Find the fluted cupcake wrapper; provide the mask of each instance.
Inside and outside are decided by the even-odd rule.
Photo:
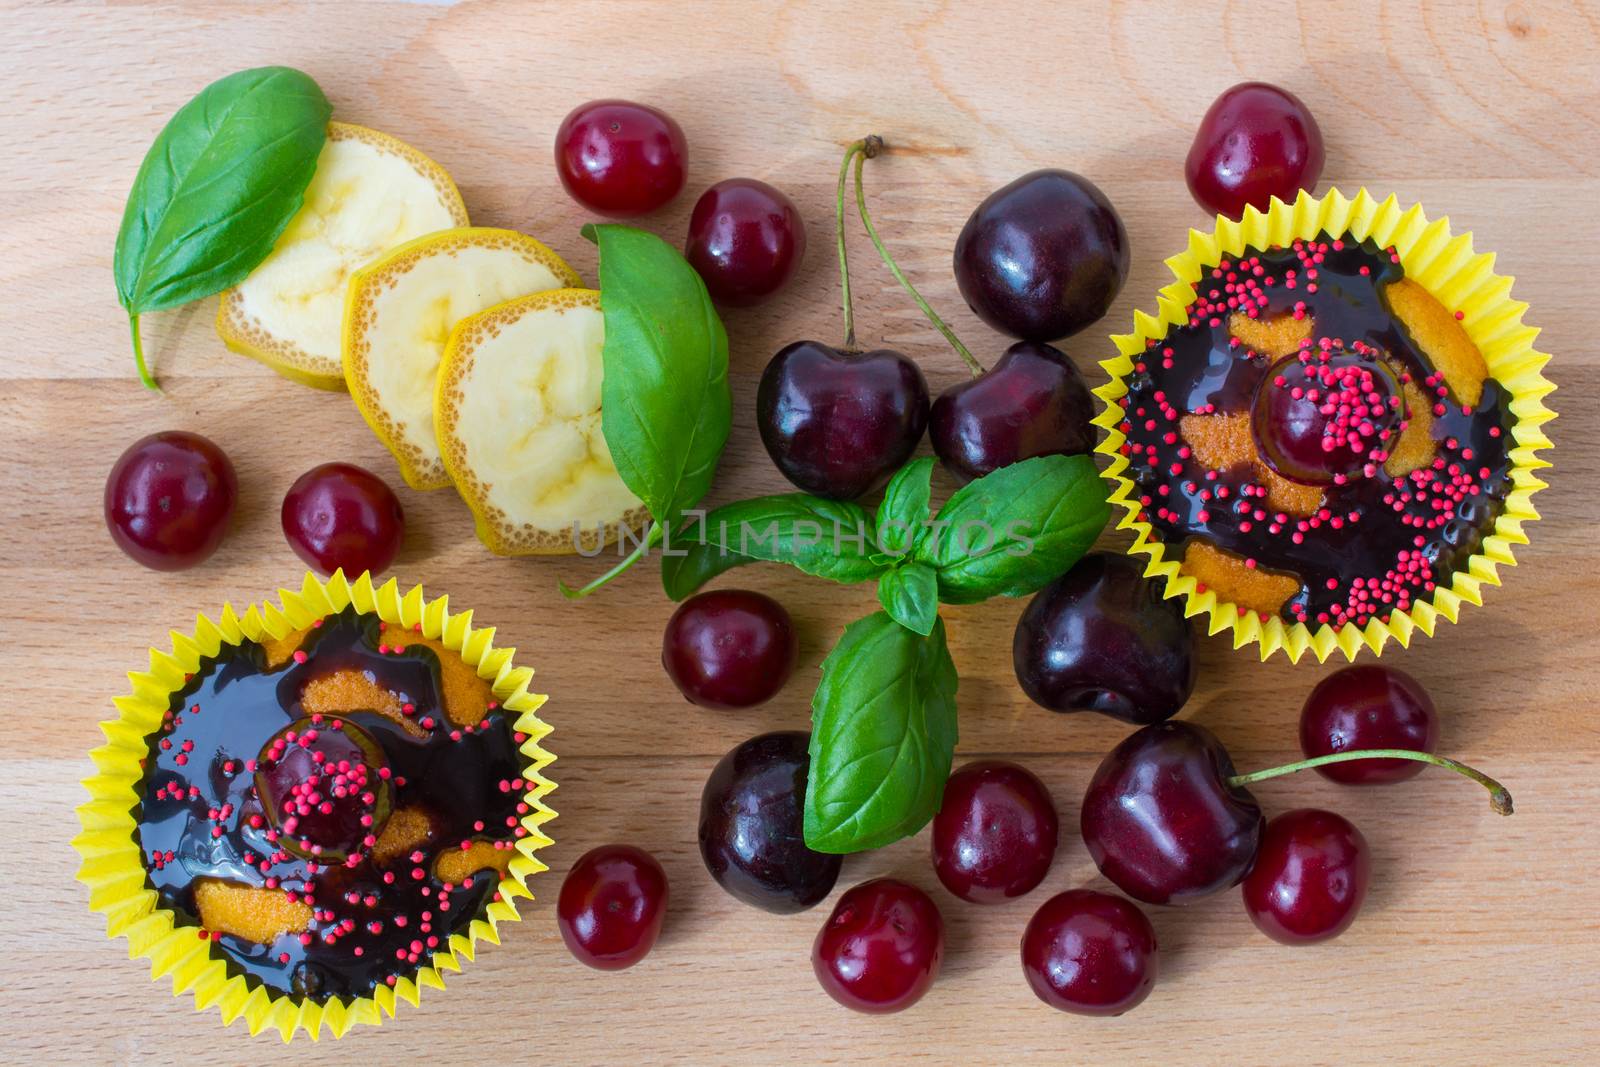
[[[252,1035],[275,1028],[286,1042],[302,1031],[316,1041],[324,1027],[337,1039],[357,1024],[379,1024],[404,1002],[417,1006],[423,988],[444,988],[443,971],[460,971],[463,960],[472,961],[479,941],[499,944],[499,925],[520,920],[515,900],[532,897],[526,879],[547,868],[534,854],[552,842],[541,827],[556,815],[544,800],[556,786],[542,772],[556,758],[540,745],[551,729],[536,714],[547,698],[528,691],[533,669],[513,665],[515,648],[495,648],[493,628],[474,628],[471,611],[451,614],[446,596],[427,601],[419,585],[402,594],[393,578],[375,589],[368,573],[351,582],[338,572],[324,582],[308,572],[299,592],[280,590],[281,607],[268,602],[252,606],[241,616],[225,603],[217,622],[200,614],[191,633],[171,632],[172,650],[150,649],[148,669],[130,674],[131,692],[113,701],[119,715],[100,724],[107,742],[89,753],[97,771],[83,782],[90,799],[76,809],[83,830],[71,842],[82,858],[77,879],[88,887],[90,907],[105,916],[108,938],[126,937],[130,956],[150,961],[152,978],[171,977],[175,997],[191,993],[198,1011],[218,1007],[226,1024],[243,1016]],[[491,686],[500,706],[518,715],[513,728],[528,738],[522,745],[529,812],[520,821],[527,831],[497,888],[499,896],[461,933],[454,934],[416,973],[347,1003],[333,998],[324,1003],[250,986],[242,975],[230,976],[226,962],[189,925],[179,925],[146,882],[146,871],[135,836],[136,785],[143,777],[149,735],[159,727],[171,698],[203,659],[246,639],[278,638],[351,605],[392,625],[415,628],[460,654]]]
[[[1556,387],[1540,373],[1551,357],[1533,348],[1539,331],[1521,321],[1527,304],[1511,299],[1512,278],[1494,273],[1494,254],[1474,252],[1470,233],[1451,235],[1448,217],[1429,221],[1419,204],[1402,209],[1393,195],[1380,202],[1363,189],[1352,199],[1333,189],[1320,198],[1303,191],[1291,205],[1274,198],[1266,213],[1251,206],[1239,221],[1219,217],[1211,233],[1190,230],[1187,250],[1165,260],[1175,279],[1160,291],[1157,315],[1135,312],[1133,332],[1112,337],[1120,355],[1102,363],[1111,381],[1095,390],[1105,408],[1093,421],[1107,432],[1096,450],[1110,458],[1101,475],[1113,484],[1110,501],[1124,510],[1117,527],[1136,533],[1129,553],[1147,556],[1146,576],[1163,580],[1166,598],[1182,598],[1186,616],[1205,616],[1210,634],[1231,630],[1234,648],[1257,644],[1263,661],[1281,648],[1295,663],[1309,651],[1321,662],[1338,651],[1353,660],[1364,647],[1379,655],[1391,638],[1406,648],[1416,632],[1431,636],[1441,618],[1455,622],[1464,604],[1481,605],[1484,587],[1501,584],[1499,569],[1516,565],[1512,546],[1529,542],[1525,527],[1539,518],[1531,497],[1547,485],[1536,474],[1551,463],[1536,453],[1553,447],[1543,428],[1555,415],[1543,401]],[[1222,259],[1321,235],[1370,239],[1397,252],[1407,277],[1417,281],[1448,309],[1462,314],[1461,323],[1482,354],[1491,375],[1509,391],[1512,415],[1511,490],[1500,516],[1477,553],[1427,600],[1362,625],[1292,624],[1275,615],[1267,619],[1226,601],[1185,573],[1140,514],[1137,488],[1126,475],[1125,436],[1118,428],[1124,414],[1117,401],[1128,392],[1127,379],[1151,340],[1162,340],[1172,327],[1184,325],[1200,279]]]

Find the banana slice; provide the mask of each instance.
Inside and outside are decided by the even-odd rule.
[[[434,391],[441,358],[451,329],[462,318],[524,294],[581,285],[578,275],[550,249],[532,237],[507,229],[463,228],[431,234],[409,242],[352,275],[346,300],[342,341],[344,376],[355,402],[374,433],[396,457],[404,480],[414,489],[436,489],[450,485],[433,426]]]
[[[478,536],[492,552],[503,555],[560,554],[599,548],[615,539],[619,524],[641,529],[649,513],[620,479],[607,448],[601,425],[603,320],[597,291],[562,288],[519,298],[461,320],[451,333],[439,373],[435,399],[435,424],[445,465],[475,517]]]
[[[222,293],[215,327],[229,349],[257,359],[295,381],[321,388],[345,388],[340,349],[340,329],[349,274],[391,249],[425,233],[468,225],[467,211],[451,178],[438,164],[409,145],[386,134],[360,126],[332,122],[302,209],[287,226],[269,257],[239,285]]]

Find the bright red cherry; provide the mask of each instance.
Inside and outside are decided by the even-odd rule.
[[[772,186],[754,179],[734,178],[717,183],[703,193],[692,211],[684,255],[703,279],[712,298],[728,306],[749,306],[761,303],[781,289],[798,269],[805,251],[806,235],[801,213],[790,198]]]
[[[1307,349],[1279,360],[1261,379],[1252,408],[1252,432],[1266,463],[1284,477],[1304,484],[1323,485],[1375,474],[1382,467],[1405,414],[1401,386],[1388,366],[1367,352]]]
[[[380,477],[361,467],[346,463],[327,463],[314,468],[297,479],[284,497],[280,519],[287,542],[303,562],[327,575],[340,568],[352,579],[367,570],[375,576],[389,567],[401,547],[404,529],[404,512],[395,494]]]
[[[1036,776],[1017,764],[1001,761],[979,761],[963,767],[948,778],[941,807],[933,822],[931,845],[934,868],[940,880],[952,894],[974,903],[997,903],[1029,892],[1043,880],[1051,865],[1057,846],[1058,820],[1049,792]]]
[[[1047,1004],[1064,1011],[1093,1016],[1117,1016],[1141,1004],[1154,986],[1158,971],[1158,946],[1152,925],[1140,909],[1121,897],[1088,890],[1077,890],[1060,893],[1043,904],[1030,921],[1022,939],[1023,972],[1036,995]]]
[[[864,1013],[892,1013],[908,1008],[924,995],[937,976],[942,961],[944,935],[942,918],[931,897],[914,886],[892,879],[879,879],[860,884],[844,893],[813,944],[813,970],[825,991],[844,1006]]]
[[[1104,875],[1128,896],[1151,904],[1184,904],[1237,884],[1247,873],[1256,854],[1264,822],[1259,805],[1249,791],[1230,781],[1236,776],[1231,758],[1214,734],[1192,722],[1171,720],[1142,728],[1127,737],[1104,758],[1089,783],[1080,813],[1081,832],[1091,857]]]
[[[1403,671],[1376,665],[1349,666],[1323,679],[1308,697],[1300,717],[1300,744],[1305,756],[1312,757],[1350,750],[1395,748],[1434,753],[1439,740],[1439,719],[1432,700],[1420,683]],[[1316,768],[1325,778],[1345,784],[1376,784],[1402,781],[1420,774],[1425,764],[1409,760],[1380,758],[1336,763]]]
[[[670,678],[689,702],[708,708],[747,708],[767,701],[781,689],[792,673],[798,656],[798,638],[790,616],[780,604],[763,594],[742,590],[713,590],[690,597],[674,612],[663,634],[662,663]]]
[[[1334,938],[1350,926],[1364,901],[1370,878],[1371,858],[1367,841],[1355,826],[1336,813],[1313,809],[1299,809],[1280,814],[1268,822],[1254,866],[1241,887],[1247,913],[1262,932],[1284,944],[1307,944]]]
[[[681,190],[686,178],[688,151],[683,131],[673,119],[654,107],[613,99],[589,102],[571,111],[561,124],[555,142],[556,167],[562,182],[570,196],[590,209],[607,216],[626,217],[649,213],[669,203]]]
[[[628,845],[609,845],[596,848],[582,856],[573,866],[562,885],[557,905],[558,928],[571,954],[582,963],[599,970],[620,970],[636,964],[650,952],[661,930],[668,901],[668,883],[661,865],[647,852]]]
[[[226,532],[237,501],[237,478],[231,462],[220,448],[200,434],[168,430],[142,438],[121,454],[108,475],[103,502],[105,519],[114,542],[131,558],[152,570],[175,571],[196,566],[213,554]]]
[[[1186,159],[1185,176],[1193,198],[1208,212],[1238,218],[1249,205],[1266,212],[1273,196],[1290,204],[1300,189],[1313,190],[1325,163],[1322,133],[1306,105],[1293,94],[1270,84],[1251,82],[1233,86],[1216,99],[1202,120]]]

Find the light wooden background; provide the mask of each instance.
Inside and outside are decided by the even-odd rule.
[[[1600,766],[1594,692],[1599,361],[1594,299],[1600,235],[1600,6],[1525,2],[1229,4],[974,4],[296,3],[28,4],[0,0],[0,598],[6,743],[0,747],[0,1061],[227,1063],[446,1060],[566,1063],[1232,1061],[1577,1062],[1600,1045],[1600,920],[1595,906]],[[1150,1000],[1121,1020],[1082,1020],[1045,1009],[1024,986],[1016,947],[1028,915],[1050,893],[1099,881],[1073,828],[1086,776],[1124,729],[1106,719],[1054,716],[1026,702],[1009,667],[1017,601],[946,610],[961,679],[961,757],[1017,757],[1049,782],[1064,819],[1061,849],[1047,884],[1023,901],[984,910],[950,898],[931,875],[926,836],[847,861],[841,886],[890,873],[930,889],[949,922],[944,975],[916,1009],[887,1019],[857,1016],[828,1001],[810,974],[809,946],[829,907],[783,919],[735,905],[703,872],[694,841],[699,791],[712,762],[750,734],[805,724],[817,665],[844,623],[872,608],[872,593],[753,567],[733,580],[778,595],[802,627],[802,669],[771,705],[741,713],[706,713],[682,702],[658,666],[658,637],[671,608],[646,567],[584,604],[563,603],[554,584],[596,572],[595,562],[495,560],[473,539],[468,512],[451,493],[403,493],[409,531],[396,573],[496,624],[551,695],[557,840],[528,919],[419,1009],[335,1043],[252,1041],[154,983],[89,912],[68,843],[96,725],[151,642],[227,600],[243,605],[301,576],[276,520],[287,484],[316,462],[351,459],[401,482],[346,397],[305,390],[224,349],[211,331],[214,301],[147,318],[146,343],[167,394],[138,388],[109,268],[123,198],[146,146],[172,110],[215,76],[264,62],[298,65],[323,83],[340,118],[390,130],[435,156],[458,180],[475,222],[536,233],[592,279],[595,258],[550,165],[554,129],[572,105],[607,94],[653,101],[680,120],[693,147],[687,194],[645,224],[678,241],[697,192],[727,175],[759,176],[789,191],[810,223],[811,252],[794,287],[766,308],[728,313],[737,419],[713,500],[783,489],[752,426],[753,388],[767,357],[785,342],[840,335],[831,250],[831,185],[843,143],[875,130],[903,151],[868,165],[878,224],[913,276],[984,359],[1004,345],[960,305],[948,263],[965,215],[989,190],[1038,165],[1092,175],[1122,211],[1135,249],[1129,282],[1109,317],[1065,346],[1088,372],[1167,276],[1161,262],[1204,217],[1183,188],[1181,162],[1198,117],[1220,89],[1251,76],[1290,86],[1312,106],[1327,137],[1327,184],[1395,192],[1472,231],[1529,303],[1557,384],[1553,488],[1537,499],[1545,518],[1489,606],[1391,659],[1429,684],[1445,714],[1444,747],[1501,777],[1515,791],[1518,815],[1498,820],[1478,790],[1441,772],[1389,791],[1347,791],[1312,776],[1256,787],[1265,806],[1329,805],[1356,821],[1375,848],[1375,883],[1365,912],[1347,936],[1317,949],[1284,949],[1255,932],[1234,893],[1156,915],[1163,974]],[[128,442],[164,427],[200,430],[226,448],[240,472],[237,528],[207,566],[170,577],[143,570],[114,549],[100,519],[104,473]],[[674,894],[665,938],[645,964],[618,975],[588,971],[564,952],[550,912],[563,873],[588,847],[620,839],[649,847],[667,867]],[[1217,730],[1245,769],[1291,757],[1298,704],[1329,667],[1258,661],[1205,639],[1201,685],[1185,714]],[[921,360],[936,390],[960,378],[959,363],[855,238],[862,340],[899,347]]]

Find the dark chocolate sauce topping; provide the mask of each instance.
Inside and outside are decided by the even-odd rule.
[[[1397,255],[1372,243],[1321,237],[1224,261],[1199,281],[1187,323],[1152,343],[1130,377],[1121,427],[1145,520],[1164,543],[1182,548],[1192,539],[1204,540],[1266,572],[1292,575],[1301,586],[1281,611],[1286,620],[1311,624],[1362,623],[1425,600],[1477,551],[1510,491],[1511,414],[1506,389],[1490,377],[1475,408],[1466,408],[1387,304],[1385,287],[1404,276]],[[1435,452],[1432,463],[1401,478],[1391,478],[1379,463],[1365,474],[1324,486],[1322,505],[1313,516],[1284,514],[1267,505],[1263,476],[1254,462],[1211,471],[1196,459],[1178,428],[1184,415],[1249,416],[1275,357],[1253,351],[1229,333],[1230,314],[1253,311],[1263,321],[1286,315],[1311,318],[1310,359],[1325,350],[1341,359],[1358,349],[1430,398]]]
[[[231,971],[272,990],[321,1000],[355,998],[414,973],[497,898],[498,871],[482,869],[459,885],[435,877],[434,860],[442,853],[480,840],[508,850],[525,832],[524,764],[510,714],[495,707],[473,728],[456,728],[445,713],[438,656],[420,643],[386,651],[377,617],[348,610],[320,621],[293,662],[269,672],[263,647],[248,641],[206,660],[172,699],[167,722],[150,737],[150,756],[135,816],[149,884],[183,925],[201,926],[193,888],[201,878],[284,891],[315,910],[306,934],[285,933],[268,945],[202,929]],[[379,745],[393,808],[427,813],[428,841],[382,865],[366,850],[358,850],[352,865],[337,857],[318,862],[275,829],[257,785],[263,750],[293,724],[308,725],[300,697],[308,681],[342,669],[356,669],[412,707],[421,738],[375,710],[316,717],[316,729],[340,729],[347,721]]]

